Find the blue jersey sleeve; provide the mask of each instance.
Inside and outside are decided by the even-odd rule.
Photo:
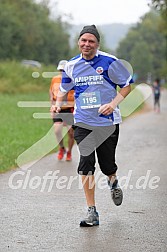
[[[110,65],[108,70],[108,74],[111,81],[117,85],[119,85],[121,88],[126,86],[130,84],[128,83],[133,83],[133,80],[131,75],[127,69],[126,68],[121,61],[121,60],[118,59],[118,60],[113,61]]]

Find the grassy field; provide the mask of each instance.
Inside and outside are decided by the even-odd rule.
[[[1,134],[0,143],[0,173],[9,170],[18,166],[17,159],[21,154],[21,162],[26,163],[38,158],[41,154],[47,154],[54,150],[54,151],[58,150],[52,147],[56,144],[55,137],[50,130],[53,126],[51,118],[45,119],[33,119],[33,113],[49,113],[49,108],[18,107],[18,102],[23,101],[49,101],[49,96],[48,91],[50,83],[50,79],[41,78],[43,71],[54,71],[54,66],[44,66],[39,71],[41,77],[36,79],[32,78],[32,72],[38,70],[36,69],[22,67],[20,63],[16,62],[0,62],[0,108],[1,106],[0,115],[0,130]],[[128,116],[128,111],[139,110],[141,107],[142,96],[138,91],[134,91],[121,105],[121,109],[124,119]],[[35,148],[31,148],[31,152],[26,152],[33,144]],[[64,141],[67,141],[66,137]],[[38,145],[39,140],[40,144]]]
[[[0,94],[0,101],[1,111],[0,115],[1,117],[0,130],[1,134],[0,143],[0,172],[3,172],[16,166],[15,160],[18,156],[47,133],[52,126],[52,121],[49,119],[33,119],[33,112],[48,112],[50,108],[21,108],[17,106],[17,101],[35,101],[47,100],[48,97],[46,93],[34,93],[32,94],[17,94],[19,95]]]

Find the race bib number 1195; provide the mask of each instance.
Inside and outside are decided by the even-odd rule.
[[[85,93],[80,94],[79,98],[80,100],[80,105],[81,109],[84,109],[97,108],[101,106],[101,101],[100,92],[98,91],[94,92],[90,92],[90,93],[83,92]]]

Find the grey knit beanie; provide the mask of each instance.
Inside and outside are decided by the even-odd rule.
[[[87,25],[89,26],[84,26],[81,32],[80,31],[79,39],[83,34],[88,33],[93,34],[97,39],[99,43],[100,39],[100,36],[98,31],[95,25]]]

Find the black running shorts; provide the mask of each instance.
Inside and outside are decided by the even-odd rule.
[[[95,152],[96,150],[99,165],[101,170],[103,174],[109,176],[115,173],[117,169],[117,166],[115,162],[115,152],[118,140],[119,132],[119,124],[115,125],[102,127],[86,127],[85,125],[79,126],[73,126],[74,130],[74,137],[76,141],[79,148],[80,154],[80,159],[78,169],[78,173],[81,175],[93,175],[95,171]]]

